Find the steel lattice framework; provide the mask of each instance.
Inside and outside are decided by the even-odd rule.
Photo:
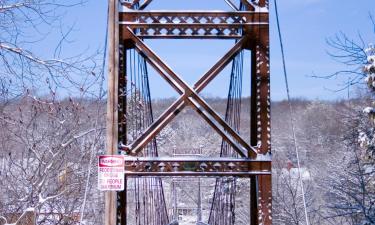
[[[110,54],[110,71],[108,105],[108,122],[107,145],[114,154],[117,150],[124,151],[127,155],[125,162],[125,177],[139,176],[219,176],[250,177],[251,182],[250,212],[251,224],[272,225],[271,160],[270,131],[270,77],[269,54],[269,24],[268,1],[264,0],[253,1],[241,0],[247,10],[238,12],[231,0],[225,0],[235,10],[230,12],[220,11],[145,11],[151,0],[135,1],[123,3],[114,1],[109,9],[113,16],[109,21],[112,46]],[[127,86],[127,71],[121,66],[126,58],[126,49],[134,49],[144,57],[145,61],[157,71],[180,95],[173,103],[134,140],[129,143],[127,139],[127,123],[125,114],[127,102],[126,96],[122,93]],[[197,158],[141,157],[140,153],[172,119],[176,117],[185,106],[190,106],[227,142],[240,158]],[[250,145],[245,141],[199,94],[234,58],[243,48],[251,51],[251,121],[251,129]],[[159,57],[145,42],[146,39],[233,39],[237,40],[233,47],[207,72],[191,87]],[[126,224],[126,190],[117,194],[117,205],[113,198],[113,194],[107,194],[107,200],[106,211],[108,220],[105,224]],[[116,222],[111,223],[110,214],[116,214]],[[115,213],[111,212],[111,207],[117,209]],[[120,6],[130,10],[119,10]],[[135,3],[138,9],[134,10]],[[118,146],[120,142],[125,144]]]

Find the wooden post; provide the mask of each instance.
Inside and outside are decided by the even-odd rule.
[[[108,25],[109,45],[108,73],[108,86],[107,109],[107,115],[106,146],[106,154],[111,155],[117,154],[118,142],[118,109],[117,105],[118,97],[118,40],[118,29],[117,25],[118,17],[118,5],[117,0],[109,0],[109,16]],[[107,191],[105,194],[105,225],[116,225],[116,206],[117,208],[116,191]]]

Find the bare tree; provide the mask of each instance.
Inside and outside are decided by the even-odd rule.
[[[16,223],[22,219],[26,212],[34,212],[38,224],[71,224],[78,223],[81,215],[85,189],[85,183],[87,175],[87,166],[94,163],[93,159],[103,147],[103,139],[104,121],[89,110],[97,110],[94,105],[79,101],[67,100],[53,103],[45,99],[33,99],[27,96],[7,106],[3,115],[9,114],[2,121],[2,132],[7,134],[7,139],[0,141],[14,147],[10,149],[2,149],[8,153],[3,156],[6,162],[1,175],[1,198],[2,218],[8,223]],[[12,214],[17,215],[14,221],[7,221]],[[93,189],[96,196],[100,201],[99,194]],[[91,170],[92,174],[96,170]]]
[[[103,131],[104,127],[103,76],[103,68],[99,69],[97,65],[100,58],[97,53],[78,52],[73,56],[64,54],[64,48],[70,34],[73,30],[73,26],[63,25],[64,14],[72,7],[77,7],[85,3],[80,0],[57,1],[53,0],[2,0],[0,4],[0,144],[0,224],[26,224],[25,218],[33,217],[31,223],[44,224],[77,224],[86,220],[86,224],[101,224],[102,196],[95,190],[95,185],[91,185],[95,178],[95,156],[104,149]],[[44,40],[48,39],[50,34],[61,36],[54,46],[45,46]],[[64,94],[75,97],[62,97],[60,89],[64,87]],[[43,51],[36,51],[43,45]]]
[[[358,140],[358,136],[363,138],[362,130],[369,126],[369,120],[363,116],[363,112],[354,112],[348,116],[346,121],[341,121],[347,124],[348,129],[343,136],[343,142],[347,146],[341,149],[341,154],[337,155],[336,160],[330,162],[330,172],[324,185],[328,191],[326,195],[326,206],[324,212],[324,217],[332,224],[348,224],[355,225],[359,224],[368,225],[375,224],[375,212],[374,207],[375,201],[374,176],[375,172],[373,163],[366,158],[366,151],[363,144],[364,140]],[[361,145],[357,142],[361,141]]]
[[[273,166],[273,175],[274,179],[273,184],[273,204],[274,220],[276,224],[301,225],[306,224],[305,220],[304,207],[302,199],[302,194],[301,190],[299,172],[297,168],[293,167],[293,164],[285,158],[283,159],[279,156],[275,156],[276,160]],[[315,204],[314,194],[315,194],[314,186],[312,185],[313,179],[310,172],[305,168],[300,168],[305,188],[305,197],[307,205],[310,224],[322,224],[319,216],[317,212],[314,208]]]
[[[323,216],[332,224],[356,224],[366,225],[375,224],[375,214],[374,206],[375,202],[374,163],[373,157],[374,151],[374,125],[373,121],[375,113],[370,99],[370,103],[365,99],[359,102],[360,106],[354,104],[350,106],[346,116],[340,122],[344,124],[346,128],[341,141],[344,145],[340,152],[336,152],[336,159],[329,162],[329,171],[328,176],[323,186],[328,190],[325,198],[326,202]],[[349,75],[349,80],[347,85],[362,84],[366,82],[369,89],[369,95],[373,97],[375,81],[375,47],[371,44],[366,44],[362,36],[360,34],[357,40],[352,39],[343,33],[340,33],[333,38],[328,40],[328,44],[332,47],[331,56],[338,61],[344,64],[347,69],[339,71],[325,78],[331,78],[336,76]],[[368,118],[365,114],[369,114]]]
[[[56,95],[57,87],[76,88],[81,91],[87,91],[87,88],[92,86],[100,77],[96,69],[96,63],[95,54],[88,55],[83,53],[78,53],[74,56],[64,56],[64,47],[70,33],[72,32],[73,26],[64,27],[62,20],[65,12],[71,7],[83,4],[82,0],[70,0],[61,2],[54,0],[1,0],[0,5],[0,87],[2,98],[8,98],[23,92],[27,89],[35,90],[42,86],[45,87],[44,94],[48,91]],[[60,40],[57,40],[55,46],[47,46],[43,45],[43,41],[48,38],[50,33],[56,34],[60,34]],[[42,47],[43,51],[36,51],[34,50]]]
[[[326,76],[316,76],[314,77],[330,79],[335,78],[339,76],[346,76],[348,80],[345,86],[339,90],[344,90],[349,86],[363,83],[363,79],[367,77],[369,67],[367,67],[369,60],[369,56],[373,48],[373,44],[368,44],[360,33],[358,33],[358,37],[354,38],[350,37],[343,32],[340,32],[333,37],[327,39],[327,43],[330,48],[328,54],[335,60],[345,66],[344,69],[338,71]],[[370,16],[371,21],[374,28],[375,26],[375,22],[371,14]]]

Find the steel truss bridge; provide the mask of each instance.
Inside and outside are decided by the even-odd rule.
[[[127,183],[132,179],[132,195],[136,203],[132,208],[127,204],[129,195],[128,190],[106,193],[106,225],[158,225],[179,224],[168,215],[161,177],[215,177],[216,181],[210,213],[208,221],[198,221],[198,224],[221,225],[235,225],[235,214],[236,177],[246,178],[250,179],[249,215],[252,225],[272,225],[270,118],[270,77],[269,54],[269,4],[267,0],[237,0],[238,4],[231,0],[223,0],[233,9],[229,11],[146,11],[151,0],[140,0],[126,1],[110,0],[109,11],[109,63],[107,125],[107,148],[109,154],[125,154],[125,179]],[[194,85],[190,86],[157,55],[146,43],[146,39],[234,39],[233,47],[221,57]],[[219,157],[159,157],[156,136],[186,107],[192,107],[222,138],[222,144],[218,151]],[[227,65],[231,65],[228,99],[225,118],[221,117],[199,94]],[[180,95],[158,118],[154,118],[152,109],[150,88],[153,84],[148,80],[148,70],[150,66]],[[242,67],[244,59],[251,61],[251,84],[244,84],[251,86],[250,134],[249,143],[239,135],[242,78],[244,74]],[[247,59],[242,53],[247,50],[251,52],[251,57]],[[128,222],[131,214],[133,223]]]

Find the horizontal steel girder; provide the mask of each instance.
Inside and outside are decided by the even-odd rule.
[[[134,30],[136,35],[142,38],[173,38],[177,39],[182,38],[206,38],[233,39],[241,38],[244,33],[249,33],[254,28],[262,26],[268,26],[268,13],[249,11],[232,12],[216,11],[147,11],[134,11],[121,12],[119,16],[119,21],[120,27],[128,27]]]
[[[265,159],[257,160],[238,158],[224,158],[220,157],[216,158],[188,157],[179,158],[175,157],[125,157],[125,175],[128,176],[225,176],[248,177],[256,175],[271,175],[271,159]]]

